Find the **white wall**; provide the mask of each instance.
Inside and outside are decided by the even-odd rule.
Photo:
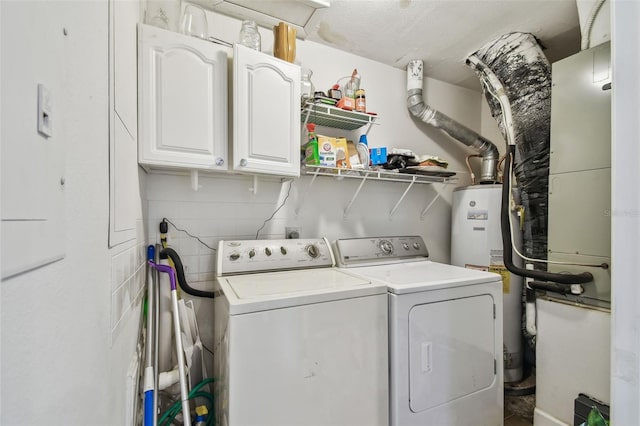
[[[11,144],[21,144],[21,134],[36,130],[31,126],[36,113],[36,85],[45,80],[52,89],[55,112],[54,122],[55,140],[64,147],[65,175],[65,237],[60,241],[41,241],[46,245],[65,245],[66,256],[63,260],[1,282],[1,318],[0,423],[4,425],[125,425],[125,378],[138,336],[140,291],[143,283],[144,241],[142,222],[138,221],[137,237],[109,251],[107,238],[109,225],[108,49],[108,5],[106,1],[1,1],[0,5],[2,48],[2,76],[9,67],[22,67],[24,73],[11,81],[2,78],[2,145],[4,155]],[[24,111],[19,118],[6,121],[8,108]],[[5,97],[7,85],[20,88],[17,96]],[[30,158],[11,158],[26,164]],[[141,217],[140,202],[138,197],[136,213]],[[2,181],[3,188],[12,182]]]
[[[640,341],[639,318],[640,295],[638,280],[640,272],[640,199],[638,188],[640,177],[638,166],[640,155],[639,143],[640,125],[637,114],[640,109],[640,85],[638,78],[640,71],[640,31],[637,24],[640,20],[640,3],[636,1],[612,1],[612,59],[613,69],[612,88],[612,257],[614,265],[612,269],[612,311],[611,372],[612,424],[623,425],[640,425]]]

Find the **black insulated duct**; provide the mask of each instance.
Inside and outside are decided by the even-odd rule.
[[[475,70],[481,80],[486,83],[487,76],[482,67],[487,67],[498,79],[508,99],[512,117],[515,129],[510,129],[505,124],[505,115],[498,99],[498,88],[483,83],[483,90],[492,114],[506,140],[517,147],[515,154],[515,173],[521,195],[521,202],[525,209],[525,215],[523,241],[525,256],[540,259],[547,259],[547,225],[549,158],[551,103],[551,66],[532,34],[515,32],[506,34],[487,44],[469,57],[476,61],[467,60],[467,64]],[[538,263],[537,267],[547,269],[544,265]],[[509,131],[513,131],[513,141],[509,135]]]

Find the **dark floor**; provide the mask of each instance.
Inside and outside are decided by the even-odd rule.
[[[505,411],[504,426],[532,426],[533,424],[532,420],[527,417],[522,417],[518,415],[506,412]]]
[[[535,392],[535,375],[533,374],[525,378],[521,383],[505,385],[504,412],[504,426],[533,426],[533,414],[535,406],[535,393],[524,395],[520,395],[528,390]],[[514,393],[519,396],[513,395]]]

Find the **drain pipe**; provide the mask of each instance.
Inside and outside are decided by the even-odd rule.
[[[423,68],[423,60],[413,60],[409,62],[407,69],[407,103],[409,111],[416,117],[422,121],[442,131],[451,137],[466,145],[476,149],[480,154],[482,161],[480,179],[480,183],[493,183],[497,182],[497,166],[499,155],[497,147],[490,141],[444,114],[432,108],[424,103],[422,94],[423,78],[422,72]]]

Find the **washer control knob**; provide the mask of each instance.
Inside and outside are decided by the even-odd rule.
[[[264,251],[267,256],[271,256],[272,255],[272,251],[271,248],[267,247],[264,250]]]
[[[405,242],[403,242],[402,245],[405,250],[409,250],[410,249],[409,245]]]
[[[280,251],[282,255],[286,255],[287,253],[287,249],[283,246],[281,246],[280,249]]]
[[[234,252],[229,256],[231,261],[235,261],[239,259],[240,258],[240,254],[238,252]]]
[[[249,258],[253,258],[256,254],[256,253],[255,249],[251,249],[248,254],[249,254]]]
[[[420,248],[420,244],[418,242],[414,242],[413,244],[413,248],[417,250],[421,249]]]
[[[316,258],[320,255],[320,252],[317,246],[311,244],[307,246],[306,246],[305,250],[310,257],[315,259]]]
[[[386,240],[381,240],[379,244],[379,248],[381,249],[384,254],[391,255],[393,252],[393,245],[390,241]]]

